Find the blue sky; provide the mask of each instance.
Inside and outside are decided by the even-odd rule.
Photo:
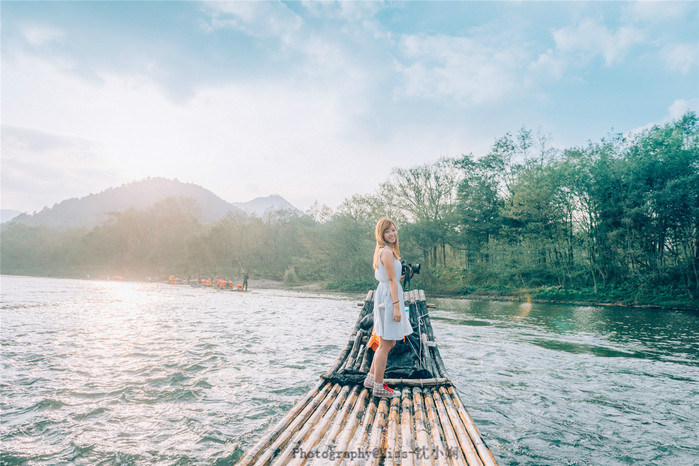
[[[553,145],[561,149],[599,140],[611,131],[626,132],[669,121],[699,107],[699,2],[327,2],[1,1],[2,30],[2,208],[31,212],[72,197],[79,197],[150,176],[161,176],[199,184],[231,202],[278,193],[304,211],[316,201],[334,208],[354,193],[372,193],[394,167],[409,167],[467,153],[485,155],[495,139],[526,126],[551,137]]]

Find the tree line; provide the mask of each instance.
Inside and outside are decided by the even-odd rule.
[[[302,216],[282,211],[259,217],[230,214],[216,223],[204,225],[197,221],[195,201],[169,197],[146,210],[114,212],[110,220],[92,229],[56,230],[10,223],[0,234],[2,273],[37,275],[89,275],[119,274],[133,278],[168,276],[239,276],[245,268],[253,278],[268,278],[292,284],[320,281],[332,289],[365,290],[374,286],[371,260],[374,246],[373,229],[377,218],[387,215],[398,223],[402,255],[405,261],[422,264],[421,274],[413,279],[413,285],[439,293],[531,294],[538,297],[696,306],[699,301],[699,126],[692,112],[673,122],[648,128],[632,135],[611,134],[597,142],[562,150],[552,147],[548,137],[527,128],[499,137],[485,155],[463,155],[409,168],[396,168],[374,193],[353,195],[334,210],[317,203]]]

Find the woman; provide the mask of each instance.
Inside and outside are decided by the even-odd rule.
[[[403,297],[403,291],[399,284],[401,273],[401,268],[397,229],[395,223],[387,218],[381,218],[377,223],[375,230],[376,245],[373,264],[375,271],[375,276],[379,283],[374,296],[374,330],[379,339],[379,345],[375,353],[371,367],[364,382],[364,386],[373,390],[373,395],[379,397],[400,397],[400,392],[390,388],[383,382],[388,353],[395,346],[396,340],[401,339],[413,331],[409,321],[408,314],[403,312],[405,308]]]

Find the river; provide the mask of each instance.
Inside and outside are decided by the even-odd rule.
[[[107,464],[232,464],[312,386],[343,349],[364,295],[264,289],[238,293],[176,285],[0,276],[0,464],[44,463]],[[447,369],[465,405],[500,464],[654,464],[699,464],[699,314],[692,312],[429,298],[436,338]]]

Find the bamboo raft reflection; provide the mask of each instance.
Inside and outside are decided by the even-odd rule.
[[[414,333],[406,342],[399,342],[389,356],[385,382],[401,392],[401,398],[376,398],[361,384],[371,365],[374,351],[367,347],[373,325],[373,290],[368,293],[347,345],[333,365],[310,391],[239,460],[239,465],[389,465],[497,465],[496,460],[484,441],[448,376],[435,341],[424,293],[421,289],[405,292],[405,299]],[[396,368],[401,362],[391,358],[402,343],[413,367]],[[390,378],[392,374],[401,374],[406,376]]]

